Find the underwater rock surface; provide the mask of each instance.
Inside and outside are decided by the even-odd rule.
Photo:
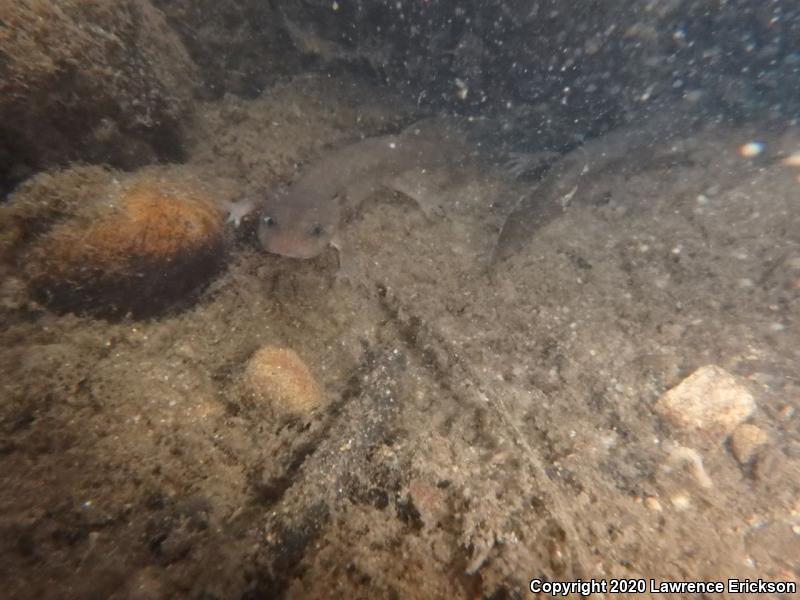
[[[146,0],[125,0],[109,3],[99,0],[69,0],[57,3],[23,0],[2,3],[0,9],[0,177],[18,177],[25,172],[78,159],[130,168],[160,159],[175,159],[181,152],[182,128],[191,113],[191,97],[197,71],[179,38],[167,25],[163,15]]]
[[[147,173],[128,177],[119,182],[107,172],[99,171],[94,188],[85,190],[87,196],[71,205],[70,210],[19,254],[18,261],[38,299],[59,311],[89,312],[101,315],[146,314],[163,311],[172,301],[184,299],[190,291],[216,271],[223,259],[223,213],[212,200],[189,184],[158,177]],[[20,191],[19,203],[24,204],[26,195]],[[36,186],[28,186],[29,193],[36,194]],[[66,170],[64,178],[68,182],[72,174]]]

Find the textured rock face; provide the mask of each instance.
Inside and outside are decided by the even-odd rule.
[[[196,186],[170,174],[168,169],[159,176],[146,172],[130,176],[94,169],[78,168],[36,177],[17,192],[0,216],[0,222],[16,223],[19,233],[4,246],[8,255],[17,254],[17,259],[37,298],[58,311],[86,312],[103,316],[144,315],[162,311],[177,301],[186,301],[191,291],[206,281],[223,262],[223,213],[209,197]],[[37,237],[35,228],[44,228],[49,215],[55,223]],[[11,241],[22,247],[24,238],[34,238],[24,249],[14,248]]]
[[[189,116],[195,68],[178,37],[166,24],[163,15],[146,0],[127,0],[111,3],[100,0],[67,0],[63,2],[21,0],[0,5],[0,178],[13,178],[20,173],[73,160],[105,163],[128,168],[180,155],[181,125]]]

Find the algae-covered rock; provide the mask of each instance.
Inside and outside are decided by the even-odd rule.
[[[65,0],[57,2],[38,0],[16,0],[0,3],[0,177],[5,178],[22,168],[40,168],[76,159],[107,163],[128,168],[160,158],[171,159],[180,153],[181,127],[187,118],[195,77],[195,67],[178,37],[166,24],[163,15],[146,0],[122,0],[115,2],[100,0]]]
[[[79,168],[37,177],[13,195],[11,203],[0,213],[0,240],[4,241],[5,255],[13,257],[19,271],[25,275],[35,296],[56,310],[87,312],[104,315],[127,314],[146,314],[160,311],[207,280],[221,264],[224,254],[223,240],[224,216],[211,196],[198,185],[165,170],[155,170],[118,178],[112,172],[96,168]]]
[[[319,387],[310,369],[297,353],[291,349],[274,346],[265,346],[257,351],[248,362],[244,374],[244,384],[247,394],[252,398],[268,405],[279,415],[287,416],[296,415],[306,415],[322,404],[323,397]]]
[[[52,227],[54,223],[76,214],[80,207],[89,204],[106,188],[113,178],[113,172],[105,168],[96,166],[75,166],[67,169],[41,173],[21,184],[6,203],[0,207],[0,264],[7,266],[13,263],[27,244]]]

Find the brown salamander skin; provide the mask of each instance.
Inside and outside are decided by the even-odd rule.
[[[278,194],[266,199],[258,229],[258,238],[266,251],[288,257],[306,259],[316,257],[335,241],[340,225],[342,209],[345,203],[357,201],[354,188],[358,189],[359,200],[385,184],[389,179],[413,168],[436,166],[444,163],[452,152],[446,151],[450,140],[425,138],[405,133],[368,138],[331,152],[304,170],[286,194]]]

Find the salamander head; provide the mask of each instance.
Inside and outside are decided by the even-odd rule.
[[[337,223],[337,216],[332,199],[327,198],[319,199],[300,197],[296,194],[290,193],[271,198],[266,204],[259,223],[258,238],[263,248],[269,252],[291,258],[310,259],[322,253],[332,241]]]

